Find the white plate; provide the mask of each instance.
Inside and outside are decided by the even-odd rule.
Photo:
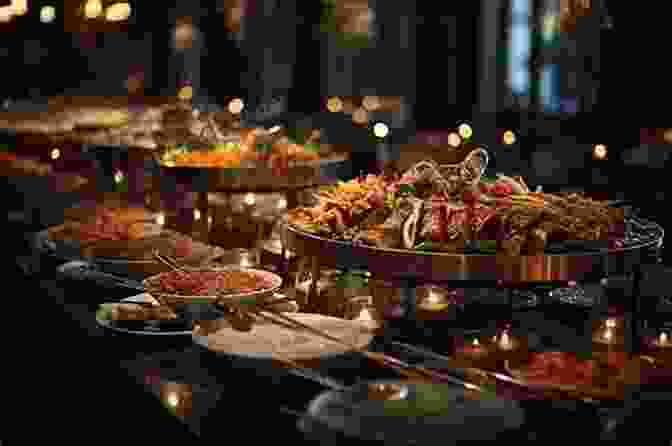
[[[216,353],[255,359],[272,359],[276,356],[280,359],[305,360],[337,356],[349,353],[350,349],[337,343],[324,340],[320,337],[306,332],[299,332],[274,324],[261,321],[249,332],[235,331],[224,319],[217,322],[221,328],[206,335],[200,334],[197,328],[192,336],[194,343]],[[359,348],[364,348],[369,345],[374,336],[370,329],[358,322],[314,314],[302,313],[287,313],[288,316],[302,323],[316,328]]]
[[[128,334],[156,336],[184,336],[193,334],[191,330],[177,331],[179,330],[167,330],[163,331],[159,330],[135,330],[118,327],[113,324],[111,324],[109,320],[100,318],[96,314],[96,322],[101,326],[116,332]],[[121,302],[133,303],[134,302],[151,302],[156,303],[156,300],[147,293],[137,295],[127,298],[121,300]]]

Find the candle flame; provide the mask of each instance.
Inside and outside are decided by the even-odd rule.
[[[616,326],[616,321],[613,319],[607,319],[605,324],[607,328],[615,328]]]
[[[157,224],[162,226],[165,225],[165,214],[162,212],[158,214],[156,218],[156,222]]]
[[[668,337],[667,333],[664,332],[660,334],[659,339],[659,345],[668,345]]]
[[[179,404],[180,400],[179,395],[175,392],[170,392],[166,397],[166,403],[170,406],[174,408],[176,408]]]
[[[500,347],[505,348],[509,348],[512,346],[512,342],[507,332],[505,331],[504,331],[501,336],[500,341]]]
[[[434,290],[430,289],[428,293],[427,299],[428,303],[435,304],[441,303],[443,299],[442,300],[442,295]]]
[[[246,204],[250,206],[254,205],[256,201],[256,198],[254,194],[253,193],[249,193],[245,195],[244,200],[245,204]]]
[[[194,220],[198,221],[199,219],[200,221],[201,215],[200,210],[196,209],[195,209],[193,213],[194,216]]]
[[[480,344],[478,339],[476,338],[475,338],[472,343],[473,346],[479,346]]]
[[[611,328],[607,328],[604,333],[603,336],[603,338],[607,341],[611,341],[613,337],[613,329]]]

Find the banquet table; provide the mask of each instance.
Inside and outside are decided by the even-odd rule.
[[[15,291],[7,296],[12,309],[5,314],[26,314],[26,305],[30,305],[30,317],[12,318],[19,341],[10,343],[17,353],[9,368],[12,381],[19,390],[16,418],[44,419],[45,429],[21,429],[9,425],[9,435],[23,440],[44,435],[57,440],[90,439],[92,435],[113,441],[140,442],[168,438],[173,442],[208,444],[239,436],[253,441],[288,440],[296,444],[356,442],[332,433],[328,439],[308,437],[297,428],[297,417],[324,388],[319,384],[267,364],[217,356],[193,344],[189,336],[168,338],[114,334],[98,325],[94,317],[98,304],[138,294],[125,289],[106,288],[90,283],[67,280],[57,274],[56,269],[63,261],[34,255],[26,242],[39,227],[6,222],[5,231],[9,236],[3,250],[6,263],[14,267],[8,279]],[[598,440],[609,420],[619,416],[616,410],[598,410],[591,406],[572,401],[545,400],[526,402],[533,420],[512,438],[516,441],[572,440],[579,431],[585,440]],[[533,308],[512,314],[516,324],[538,333],[538,342],[575,351],[585,348],[585,315],[579,309],[565,305],[552,309],[553,318]],[[398,355],[412,362],[413,358],[403,356],[390,345],[390,339],[424,345],[440,353],[448,343],[444,324],[436,323],[419,332],[412,327],[391,326],[386,336],[375,340],[372,348]],[[319,371],[348,385],[362,380],[395,378],[396,374],[356,355],[347,355],[337,361],[327,361]],[[497,318],[497,307],[474,310],[482,321]],[[657,438],[669,440],[658,424],[658,431],[649,435],[654,445]],[[176,397],[185,401],[186,407],[170,407]],[[641,417],[633,416],[635,425],[641,430]],[[572,429],[557,429],[565,425],[572,425]]]

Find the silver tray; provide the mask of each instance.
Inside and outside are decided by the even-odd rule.
[[[416,251],[397,249],[387,249],[357,245],[347,242],[328,239],[306,232],[287,224],[286,247],[298,256],[318,257],[321,265],[338,268],[367,270],[375,276],[408,282],[441,283],[457,281],[476,281],[514,283],[581,281],[598,273],[604,277],[611,274],[622,274],[630,272],[650,250],[662,247],[664,231],[658,224],[638,218],[629,222],[634,227],[624,248],[589,251],[569,251],[561,253],[546,253],[539,255],[519,256],[433,252]]]

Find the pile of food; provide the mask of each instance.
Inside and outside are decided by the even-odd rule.
[[[112,303],[103,305],[103,308],[108,311],[109,319],[115,321],[137,321],[160,320],[174,320],[178,317],[170,307],[157,305],[152,306],[142,305],[134,303]]]
[[[162,234],[162,226],[148,222],[149,212],[139,208],[116,208],[98,207],[93,210],[93,214],[86,217],[81,221],[74,221],[64,224],[62,234],[71,237],[81,243],[89,243],[101,241],[119,241],[138,240]],[[72,211],[73,215],[77,216],[76,211]]]
[[[502,252],[511,255],[539,253],[559,247],[565,249],[575,241],[581,246],[618,247],[625,234],[625,213],[623,209],[609,206],[606,202],[596,201],[577,194],[552,194],[531,190],[521,177],[514,178],[500,174],[495,178],[485,178],[466,172],[461,179],[445,175],[445,169],[431,161],[422,161],[401,175],[383,176],[370,175],[325,188],[318,193],[316,206],[293,209],[289,212],[288,222],[298,229],[327,238],[377,247],[432,251],[489,253]]]
[[[205,148],[195,146],[181,145],[168,148],[161,157],[161,163],[168,167],[176,167],[180,166],[189,167],[212,168],[253,167],[263,163],[270,167],[287,165],[288,163],[317,161],[324,153],[326,146],[318,144],[310,140],[303,144],[299,144],[286,137],[270,137],[263,129],[253,129],[246,132],[241,131],[240,136],[236,141],[230,141],[222,143],[207,144]]]
[[[0,166],[6,173],[10,173],[12,171],[27,175],[46,176],[53,172],[52,166],[46,163],[43,163],[33,159],[19,156],[11,152],[5,151],[0,151]]]
[[[211,296],[232,294],[247,293],[273,288],[275,284],[271,278],[251,271],[239,270],[204,270],[200,271],[172,271],[160,274],[147,279],[145,285],[149,290],[159,293],[186,296]]]

